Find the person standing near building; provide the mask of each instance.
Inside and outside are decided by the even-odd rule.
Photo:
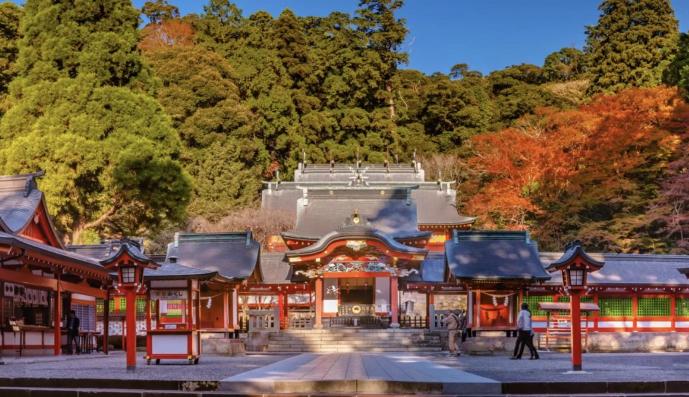
[[[461,347],[465,338],[466,327],[467,323],[466,311],[460,309],[458,316],[458,333],[457,338],[458,336],[457,343],[457,356],[460,356],[462,351]]]
[[[523,355],[524,345],[528,347],[531,355],[531,359],[539,359],[538,353],[533,344],[533,335],[531,314],[527,303],[522,303],[520,312],[517,319],[518,335],[517,343],[519,345],[519,351],[516,356],[512,357],[514,359],[521,359],[522,353]]]
[[[448,316],[444,319],[446,327],[448,331],[448,349],[450,355],[458,355],[457,341],[457,337],[460,330],[460,310],[455,310],[457,311],[450,312]]]
[[[80,320],[76,315],[76,313],[74,310],[70,310],[67,321],[68,341],[70,355],[74,353],[73,346],[77,347],[75,348],[76,354],[80,354],[79,336]]]

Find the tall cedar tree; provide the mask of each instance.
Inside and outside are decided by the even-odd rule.
[[[158,91],[158,99],[171,118],[182,139],[182,164],[194,181],[192,200],[188,210],[190,216],[201,216],[214,221],[235,209],[252,205],[260,191],[262,174],[268,165],[268,156],[261,140],[257,138],[256,116],[242,103],[235,81],[235,72],[226,59],[212,51],[191,43],[192,39],[180,35],[176,41],[161,38],[155,33],[143,41],[144,53],[162,83],[162,87]],[[168,32],[175,30],[187,32],[191,30],[190,25],[184,21],[170,19],[146,26],[145,32],[163,31]],[[177,29],[182,26],[188,27],[184,29]]]
[[[10,88],[10,109],[0,122],[0,138],[3,143],[0,158],[1,171],[8,174],[46,169],[47,176],[41,184],[58,227],[71,243],[97,239],[99,235],[145,235],[168,223],[182,221],[189,198],[190,184],[178,161],[180,143],[168,117],[155,99],[145,93],[152,88],[152,80],[137,51],[139,13],[128,0],[77,1],[71,0],[27,0],[20,26],[18,73]]]
[[[10,83],[16,75],[15,64],[18,52],[17,46],[19,38],[19,23],[22,13],[22,9],[12,3],[2,3],[0,6],[0,116],[5,110],[5,98],[8,93]]]
[[[599,7],[601,13],[597,25],[587,27],[587,46],[586,50],[589,55],[591,82],[588,93],[615,92],[626,87],[652,87],[661,84],[663,73],[672,61],[677,50],[678,32],[678,24],[669,0],[604,0]]]

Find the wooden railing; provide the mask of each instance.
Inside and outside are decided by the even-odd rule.
[[[308,329],[313,328],[314,321],[315,315],[311,312],[289,312],[288,325],[289,329]]]
[[[275,307],[276,308],[265,310],[249,310],[248,332],[265,331],[274,331],[276,332],[280,330],[279,317],[279,308]]]

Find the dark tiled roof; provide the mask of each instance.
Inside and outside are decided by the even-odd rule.
[[[459,231],[455,231],[453,239],[446,242],[446,252],[449,269],[456,278],[463,279],[488,280],[546,280],[550,278],[541,265],[536,244],[531,240],[526,232]]]
[[[568,265],[578,257],[579,257],[588,264],[590,268],[598,269],[604,265],[604,261],[599,258],[594,258],[586,253],[579,241],[575,241],[575,242],[568,244],[565,251],[561,257],[550,264],[546,269],[547,271],[552,272],[563,266]]]
[[[37,189],[35,178],[43,174],[42,173],[11,176],[0,176],[0,218],[2,222],[7,228],[6,232],[16,233],[25,227],[31,219],[42,199],[43,195],[41,191]]]
[[[91,257],[59,248],[54,247],[23,237],[0,232],[0,243],[22,249],[26,249],[33,250],[52,258],[64,260],[66,259],[76,264],[83,265],[91,269],[105,272],[105,270],[98,260]]]
[[[689,286],[689,280],[677,270],[689,266],[689,256],[685,255],[626,254],[612,254],[588,253],[592,258],[604,262],[604,266],[599,270],[588,275],[588,281],[589,285],[624,286],[629,285],[652,286]],[[542,265],[546,267],[556,260],[563,256],[563,253],[549,252],[540,254]],[[545,284],[552,285],[562,285],[561,272],[553,272],[550,280]]]
[[[397,241],[390,236],[383,233],[369,226],[357,225],[349,225],[340,228],[325,235],[315,243],[309,246],[295,250],[289,251],[285,255],[292,256],[306,255],[323,251],[331,242],[339,240],[349,239],[368,238],[375,239],[385,244],[392,249],[401,252],[413,254],[420,254],[425,255],[428,251],[425,249],[408,246]]]
[[[161,264],[159,268],[155,269],[144,269],[144,277],[147,279],[181,279],[186,278],[203,279],[207,279],[220,277],[218,273],[214,271],[194,268],[182,265],[177,263],[166,262]],[[222,278],[222,279],[226,280],[228,279]]]
[[[451,189],[443,189],[442,187],[425,184],[418,189],[412,191],[412,196],[416,202],[418,210],[417,215],[419,224],[428,225],[438,225],[443,224],[458,225],[470,224],[475,221],[475,217],[468,217],[459,214],[456,205],[456,191]]]
[[[421,264],[421,273],[419,274],[413,273],[406,277],[406,281],[411,282],[418,282],[441,283],[445,281],[446,270],[445,253],[443,252],[429,252],[424,260]]]
[[[65,248],[66,250],[85,256],[99,260],[99,261],[107,258],[118,251],[120,245],[119,241],[109,241],[101,244],[83,245],[70,245]]]
[[[276,252],[272,253],[261,253],[260,260],[260,266],[263,282],[265,284],[283,284],[290,283],[291,275],[291,267],[285,260],[285,254]]]
[[[125,240],[126,241],[121,241],[117,251],[112,253],[107,257],[100,260],[101,264],[107,265],[109,263],[115,260],[122,255],[126,253],[132,258],[144,264],[148,264],[157,267],[157,264],[146,255],[142,251],[139,245],[133,242]]]
[[[354,190],[309,190],[308,197],[298,200],[296,226],[293,232],[298,235],[316,237],[322,236],[345,225],[355,212],[358,213],[363,222],[384,233],[394,235],[417,231],[416,210],[416,205],[409,195],[408,189],[367,189]]]
[[[174,242],[168,245],[166,262],[171,262],[171,258],[176,258],[176,262],[183,265],[199,269],[214,271],[225,277],[235,279],[245,279],[252,274],[258,262],[260,249],[259,243],[252,238],[251,231],[241,233],[178,233]]]
[[[294,188],[296,186],[287,186],[286,188],[282,188],[283,184],[281,184],[276,188],[263,189],[262,194],[262,208],[269,211],[274,212],[276,211],[288,214],[296,219],[297,209],[297,200],[303,196],[302,190]]]
[[[349,193],[338,193],[344,196],[348,195],[356,197],[366,191],[379,189],[411,189],[412,200],[415,204],[415,223],[427,225],[438,225],[442,224],[461,225],[473,223],[475,218],[459,215],[456,206],[456,193],[449,182],[425,182],[423,170],[419,163],[416,170],[412,164],[392,165],[388,168],[380,164],[364,165],[357,170],[354,164],[336,164],[332,167],[328,164],[309,165],[305,167],[301,166],[295,173],[294,182],[268,182],[262,193],[262,208],[272,211],[279,211],[287,213],[298,218],[305,198],[311,201],[313,195],[320,191],[345,191]],[[377,202],[388,200],[384,197],[374,197]],[[362,207],[381,204],[373,204],[361,203]],[[352,208],[343,208],[348,213]],[[322,233],[328,233],[331,229]]]

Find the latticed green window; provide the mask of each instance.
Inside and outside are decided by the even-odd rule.
[[[600,317],[621,317],[632,316],[632,297],[599,297]]]
[[[663,317],[671,315],[671,302],[669,297],[640,297],[638,300],[638,316],[643,317]]]
[[[678,297],[676,301],[676,315],[678,316],[685,317],[689,317],[689,298],[680,298]]]
[[[523,296],[523,302],[529,304],[529,309],[533,316],[546,316],[547,314],[545,311],[539,310],[538,302],[554,302],[554,297],[550,295],[531,295],[529,296]]]
[[[96,299],[96,312],[97,316],[100,316],[104,314],[104,300],[102,299]]]
[[[137,297],[136,300],[136,308],[137,314],[145,313],[146,302],[145,298],[139,297]]]

